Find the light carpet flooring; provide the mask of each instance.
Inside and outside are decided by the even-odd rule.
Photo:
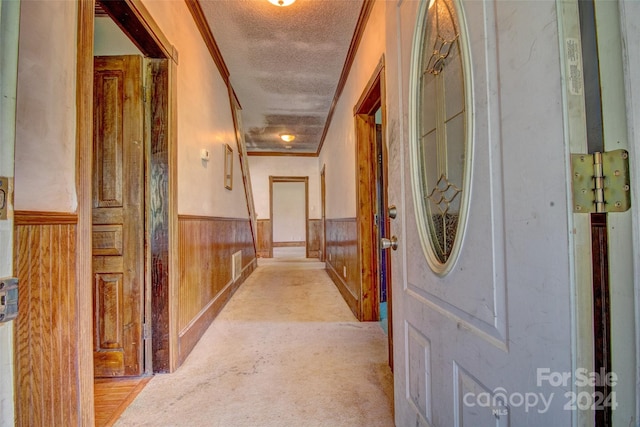
[[[387,338],[377,322],[360,323],[356,320],[323,268],[323,264],[309,260],[266,262],[261,259],[261,264],[239,289],[208,330],[182,366],[174,374],[156,375],[123,414],[115,426],[219,426],[224,427],[343,426],[384,427],[393,426],[393,381],[387,358]]]

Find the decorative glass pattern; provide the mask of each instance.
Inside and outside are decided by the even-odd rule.
[[[424,221],[431,251],[438,263],[445,264],[452,255],[458,235],[462,201],[465,196],[465,182],[467,157],[467,104],[463,56],[461,42],[460,20],[453,0],[431,0],[426,12],[425,23],[421,30],[415,66],[419,68],[414,80],[417,92],[414,104],[414,137],[412,152],[415,156],[414,163],[414,191],[419,215],[418,222]]]

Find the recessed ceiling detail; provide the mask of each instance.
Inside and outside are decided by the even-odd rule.
[[[289,154],[311,154],[317,151],[363,3],[363,0],[298,0],[288,7],[276,7],[263,0],[199,0],[230,73],[231,82],[242,107],[243,123],[248,153],[285,152]],[[281,139],[282,134],[295,134],[295,143],[286,142]]]

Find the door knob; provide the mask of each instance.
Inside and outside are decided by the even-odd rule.
[[[398,246],[398,241],[396,236],[392,236],[390,239],[384,238],[380,239],[381,243],[381,247],[382,249],[386,249],[390,248],[394,250],[397,250]]]
[[[390,205],[388,208],[388,214],[389,218],[394,219],[396,218],[397,214],[397,209],[395,205]]]

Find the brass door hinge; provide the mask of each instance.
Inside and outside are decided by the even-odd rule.
[[[614,151],[590,154],[571,154],[572,171],[573,213],[594,213],[623,212],[629,210],[631,203],[628,152],[622,149]]]

